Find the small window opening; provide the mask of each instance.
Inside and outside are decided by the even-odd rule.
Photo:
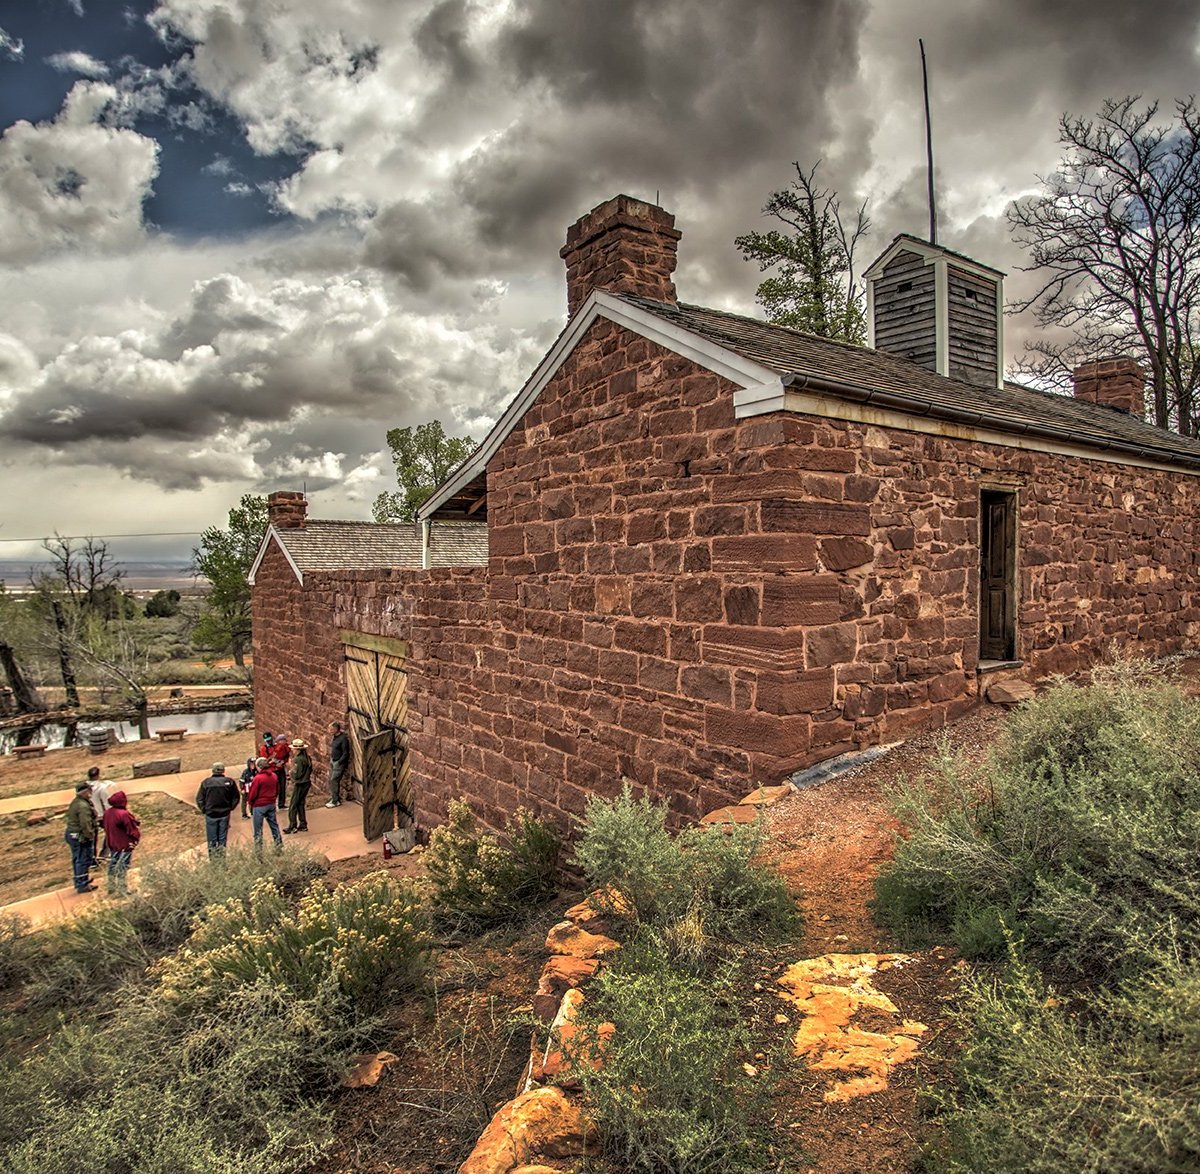
[[[912,281],[906,281],[898,284],[895,290],[899,293],[911,292],[913,285]]]

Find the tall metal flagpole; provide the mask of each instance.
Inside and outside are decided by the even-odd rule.
[[[935,191],[933,148],[927,66],[923,39],[919,38],[923,84],[926,134],[929,217],[930,222],[929,233],[929,240],[931,244],[937,245],[937,221]]]

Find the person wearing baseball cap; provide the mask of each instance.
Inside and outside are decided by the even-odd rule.
[[[77,893],[94,892],[99,887],[92,882],[89,875],[97,832],[97,819],[91,800],[91,781],[84,781],[76,785],[76,793],[67,810],[66,817],[65,840],[71,852],[74,888]]]

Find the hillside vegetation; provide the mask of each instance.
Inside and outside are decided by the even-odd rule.
[[[1200,1171],[1200,704],[1146,663],[1121,662],[1096,670],[1087,684],[1061,683],[1016,711],[981,766],[947,755],[928,776],[898,789],[895,806],[906,827],[893,861],[877,879],[877,911],[912,943],[951,933],[965,955],[981,963],[966,987],[961,1013],[964,1043],[956,1087],[938,1093],[948,1140],[930,1159],[935,1170],[1056,1171]]]

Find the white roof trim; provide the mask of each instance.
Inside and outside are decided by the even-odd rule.
[[[272,539],[276,542],[301,585],[304,581],[303,574],[291,555],[274,524],[269,524],[247,578],[248,583],[254,587],[256,574],[265,556],[268,547]]]
[[[427,500],[417,514],[422,521],[484,470],[499,448],[578,344],[587,330],[597,318],[604,318],[670,350],[745,388],[765,383],[776,377],[769,369],[721,346],[602,290],[596,290],[591,294],[531,376],[514,398],[483,442],[446,482]]]
[[[938,260],[943,260],[959,269],[969,272],[983,279],[996,283],[1003,281],[1003,273],[991,267],[970,260],[941,247],[901,236],[893,242],[875,262],[864,271],[863,278],[870,282],[878,278],[886,266],[899,251],[906,251],[924,258],[926,265]]]

